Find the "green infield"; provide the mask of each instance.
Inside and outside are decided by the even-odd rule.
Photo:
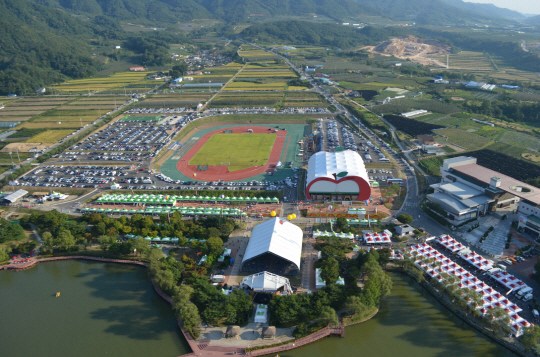
[[[238,166],[262,166],[267,162],[276,138],[276,134],[215,134],[209,139],[190,161],[188,165],[215,165]]]

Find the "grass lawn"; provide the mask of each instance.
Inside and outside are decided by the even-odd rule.
[[[188,165],[222,165],[223,162],[228,162],[229,166],[263,166],[267,161],[276,138],[276,134],[215,134],[209,139],[190,161]]]

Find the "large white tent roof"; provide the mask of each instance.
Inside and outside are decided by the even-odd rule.
[[[274,254],[295,264],[299,269],[301,260],[302,240],[303,233],[301,229],[295,225],[289,222],[276,217],[258,225],[253,229],[252,234],[247,246],[243,259],[243,263],[250,259],[269,252]]]
[[[248,286],[255,291],[268,292],[276,292],[282,287],[284,287],[284,290],[288,292],[292,292],[292,290],[288,279],[284,277],[265,271],[259,273],[247,276],[242,279],[241,285],[245,285]]]
[[[325,177],[334,179],[333,174],[338,174],[342,172],[347,172],[347,176],[357,176],[363,178],[367,183],[369,181],[366,169],[363,161],[361,157],[357,152],[348,150],[337,152],[318,152],[311,156],[308,162],[307,179],[307,184],[319,177]]]
[[[12,203],[25,196],[28,192],[24,190],[20,189],[4,197],[5,200],[12,202]]]

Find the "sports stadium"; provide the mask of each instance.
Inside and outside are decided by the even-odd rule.
[[[301,167],[303,155],[300,151],[300,141],[311,133],[311,125],[299,122],[302,124],[249,124],[199,125],[182,138],[181,142],[175,143],[169,148],[175,152],[161,165],[160,172],[174,180],[201,181],[245,181],[258,180],[277,181],[293,175],[293,169]]]

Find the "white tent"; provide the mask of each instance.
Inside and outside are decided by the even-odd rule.
[[[285,292],[292,293],[292,289],[288,279],[284,277],[265,271],[259,273],[247,276],[242,279],[241,286],[247,286],[255,291],[260,292],[269,292],[273,293],[278,291],[279,289],[283,287]]]
[[[259,304],[256,310],[254,322],[257,323],[267,323],[268,319],[268,309],[267,305],[261,304]]]
[[[327,285],[326,284],[325,281],[321,278],[320,273],[321,275],[321,269],[316,268],[316,289],[320,289]]]
[[[300,269],[303,231],[299,227],[289,222],[276,217],[258,225],[254,228],[243,258],[242,263],[243,264],[250,260],[267,253],[271,253],[294,264]]]

